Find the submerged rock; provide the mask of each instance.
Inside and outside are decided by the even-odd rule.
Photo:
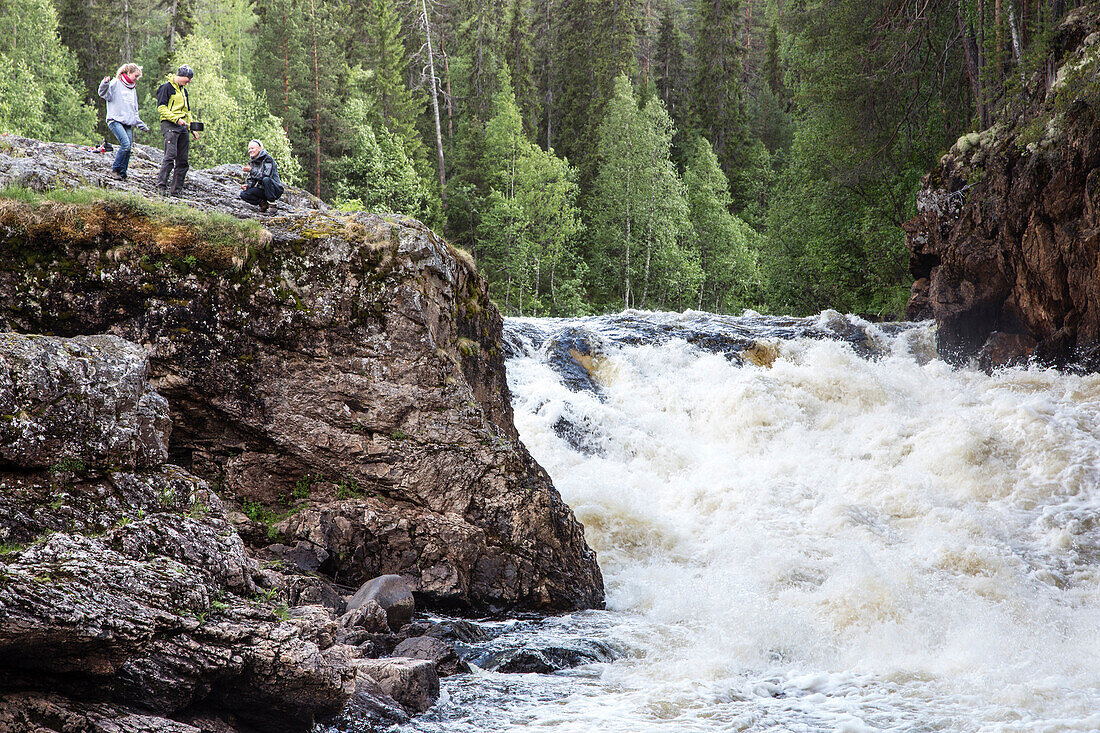
[[[579,328],[568,327],[554,334],[544,347],[547,352],[547,361],[560,377],[563,384],[573,391],[588,391],[600,396],[603,392],[593,376],[600,353],[599,343],[595,335]]]
[[[393,656],[417,659],[424,659],[432,662],[435,666],[439,676],[444,677],[469,672],[470,668],[464,661],[460,659],[455,649],[450,645],[436,638],[428,636],[420,636],[407,639],[399,643],[393,651]]]
[[[480,652],[466,657],[467,661],[483,669],[504,673],[535,673],[544,674],[592,663],[613,661],[619,655],[608,645],[595,639],[567,644],[550,644],[543,646],[531,646],[515,649],[508,649]]]

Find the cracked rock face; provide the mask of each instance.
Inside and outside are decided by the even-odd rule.
[[[110,334],[69,339],[0,333],[0,461],[38,469],[63,462],[96,466],[123,465],[141,468],[165,462],[171,425],[167,401],[149,388],[146,377],[149,362],[143,349]]]
[[[228,268],[203,266],[178,255],[149,256],[129,245],[145,225],[141,215],[114,215],[109,233],[78,241],[54,231],[20,229],[18,213],[0,228],[0,330],[70,336],[108,333],[140,344],[149,357],[151,381],[170,404],[173,429],[168,450],[171,460],[215,485],[225,501],[262,513],[262,525],[246,533],[252,543],[315,546],[319,571],[352,588],[386,572],[404,577],[422,605],[469,610],[565,610],[602,605],[602,578],[582,528],[516,435],[504,373],[500,317],[488,297],[487,284],[461,255],[414,219],[299,208],[291,196],[277,216],[262,219],[271,235]],[[246,216],[235,204],[223,207],[216,172],[191,171],[195,207]],[[85,169],[93,163],[45,144],[12,140],[10,148],[49,159],[50,170]],[[0,183],[13,174],[11,153],[0,157]]]
[[[317,717],[335,715],[356,690],[355,649],[337,644],[333,616],[320,605],[281,618],[256,581],[265,576],[230,523],[220,498],[201,479],[163,461],[168,440],[167,403],[145,383],[146,356],[139,347],[115,337],[30,337],[2,333],[0,351],[5,407],[20,419],[5,432],[0,467],[0,730],[150,731],[211,729],[199,719],[221,720],[222,730],[252,729],[289,732],[307,730]]]

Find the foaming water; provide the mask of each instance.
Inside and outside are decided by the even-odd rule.
[[[440,704],[407,730],[692,731],[1100,731],[1100,379],[1034,369],[1006,370],[993,375],[951,368],[932,358],[932,330],[924,324],[873,325],[832,313],[805,320],[630,312],[611,317],[508,321],[509,379],[520,435],[586,528],[587,541],[597,550],[607,585],[609,610],[564,616],[536,633],[598,637],[622,652],[621,658],[551,675],[481,673],[448,681]]]

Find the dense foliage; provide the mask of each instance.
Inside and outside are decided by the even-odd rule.
[[[84,143],[106,136],[97,84],[126,60],[146,67],[139,93],[153,132],[138,141],[157,145],[154,89],[181,62],[197,69],[190,90],[194,109],[208,128],[194,148],[197,166],[243,161],[248,140],[258,136],[278,159],[285,178],[343,206],[406,213],[423,219],[474,254],[503,310],[527,315],[570,314],[632,307],[806,313],[829,307],[886,318],[902,315],[909,283],[901,224],[912,216],[918,180],[961,133],[988,126],[1022,97],[1029,73],[1048,69],[1046,34],[1077,2],[1066,0],[633,0],[128,0],[0,0],[0,131]]]

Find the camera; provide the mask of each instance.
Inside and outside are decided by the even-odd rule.
[[[190,130],[195,131],[204,131],[204,122],[190,122]]]

